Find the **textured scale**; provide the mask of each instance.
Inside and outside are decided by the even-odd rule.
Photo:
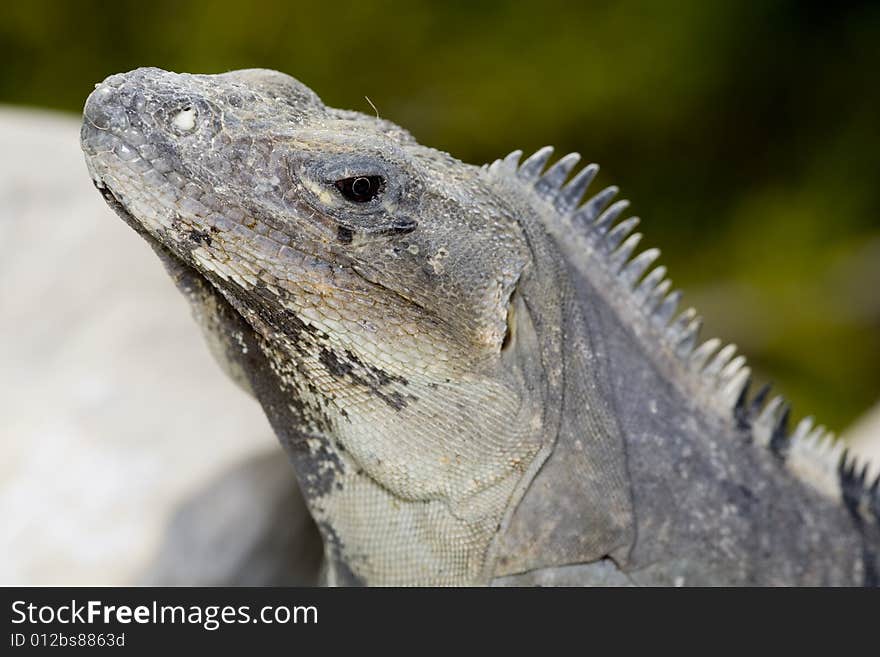
[[[560,159],[542,175],[540,179],[536,184],[536,189],[542,196],[551,197],[555,196],[573,168],[580,161],[580,155],[576,153],[571,153]]]
[[[599,168],[597,164],[591,164],[584,167],[568,182],[555,199],[555,206],[558,212],[565,214],[569,213],[578,206],[586,190],[594,178]]]

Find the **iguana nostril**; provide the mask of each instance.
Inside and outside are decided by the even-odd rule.
[[[105,130],[111,128],[111,116],[107,109],[115,96],[115,91],[104,83],[96,85],[95,90],[88,96],[84,109],[84,117],[89,124],[96,128]]]
[[[130,128],[131,122],[125,105],[126,101],[132,102],[132,93],[126,94],[124,90],[102,83],[96,87],[87,99],[84,109],[84,118],[87,125],[99,131],[110,131],[118,134]]]

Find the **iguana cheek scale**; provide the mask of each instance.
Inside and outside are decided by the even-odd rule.
[[[332,584],[878,584],[880,497],[876,480],[808,419],[789,433],[784,401],[750,393],[746,362],[716,340],[698,343],[699,319],[693,309],[677,313],[679,293],[672,290],[655,248],[637,253],[636,218],[620,220],[627,205],[611,187],[583,200],[598,167],[575,168],[580,156],[569,154],[548,167],[552,149],[544,148],[523,161],[520,152],[479,168],[418,144],[407,132],[386,120],[326,107],[311,90],[287,75],[261,69],[202,76],[141,69],[108,78],[88,97],[81,140],[92,181],[119,215],[150,242],[189,301],[215,355],[229,376],[259,400],[286,449],[325,544],[327,581]]]

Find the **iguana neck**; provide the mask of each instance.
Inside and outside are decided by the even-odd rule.
[[[547,387],[543,398],[552,434],[545,461],[532,479],[524,482],[523,496],[511,504],[490,556],[491,578],[565,564],[593,562],[609,555],[623,561],[634,541],[635,532],[624,440],[612,403],[613,390],[608,384],[603,337],[589,306],[580,298],[561,250],[546,229],[540,198],[523,192],[504,180],[496,180],[509,198],[518,197],[518,218],[526,234],[533,257],[533,267],[517,288],[520,301],[534,325],[535,352],[540,353]]]
[[[325,341],[295,316],[256,312],[230,295],[218,304],[234,356],[292,459],[311,511],[324,537],[330,584],[484,584],[506,576],[512,580],[596,564],[578,571],[579,583],[607,582],[611,568],[617,581],[641,583],[861,584],[877,576],[877,555],[871,551],[873,525],[857,528],[845,505],[800,481],[770,450],[751,444],[751,429],[690,396],[667,359],[647,348],[645,339],[607,295],[611,286],[598,270],[584,269],[545,228],[540,201],[528,197],[518,210],[534,256],[515,293],[512,336],[502,369],[451,382],[384,371],[353,345],[347,350]],[[383,467],[378,452],[383,439],[406,440],[425,427],[447,440],[456,435],[462,448],[479,447],[480,455],[460,454],[462,463],[481,463],[454,482],[448,472],[414,476],[449,485],[412,494],[412,479],[395,489],[393,475],[407,469]],[[351,453],[346,444],[377,444],[377,454]],[[374,431],[373,441],[355,440],[352,431]],[[484,452],[486,435],[502,448],[496,453]],[[464,478],[482,480],[483,486],[461,487]],[[345,387],[361,402],[345,405]],[[346,410],[332,422],[330,408]],[[327,385],[318,390],[322,371]]]
[[[563,265],[557,280],[564,297],[560,325],[564,327],[564,416],[554,450],[516,510],[508,530],[499,542],[503,554],[495,574],[500,576],[565,565],[598,563],[605,555],[629,581],[653,584],[875,584],[880,563],[875,547],[880,539],[876,524],[862,520],[868,490],[850,473],[805,477],[797,469],[818,461],[797,451],[805,443],[782,433],[788,449],[770,449],[774,436],[763,437],[754,410],[711,397],[709,386],[696,390],[682,359],[652,337],[652,326],[630,313],[628,291],[610,275],[598,255],[583,249],[583,243],[550,230],[552,245],[558,248]],[[542,225],[553,227],[552,208],[534,193],[530,204]],[[614,511],[594,518],[590,501],[600,500]],[[597,471],[605,478],[598,489],[587,490]]]
[[[309,327],[307,321],[272,304],[261,312],[251,299],[245,304],[227,293],[228,299],[253,329],[268,366],[260,377],[272,383],[251,383],[278,435],[292,457],[305,498],[325,538],[330,582],[378,584],[485,584],[503,572],[593,560],[612,553],[625,554],[632,544],[633,524],[621,433],[605,398],[603,373],[595,359],[597,338],[579,308],[560,253],[531,207],[511,202],[531,248],[532,260],[517,286],[512,303],[510,337],[499,363],[486,368],[478,364],[442,375],[417,373],[404,359],[398,364],[377,361],[354,340],[345,345]],[[412,442],[405,461],[399,461],[401,443]],[[602,498],[603,505],[584,502]]]
[[[858,528],[836,491],[821,491],[786,466],[785,458],[754,442],[751,427],[737,419],[732,411],[725,415],[687,395],[686,388],[654,357],[590,282],[582,279],[578,285],[583,306],[591,307],[592,329],[605,336],[598,358],[610,393],[605,401],[612,407],[623,437],[635,525],[635,541],[627,554],[614,561],[632,581],[645,584],[860,585],[872,578],[877,566],[877,554],[866,554],[863,547],[877,542],[874,527]]]
[[[291,459],[308,505],[324,537],[330,584],[424,585],[483,584],[486,553],[522,478],[539,464],[547,433],[541,394],[531,394],[532,381],[540,381],[539,362],[509,363],[502,373],[475,370],[452,379],[413,373],[403,361],[397,366],[375,361],[354,343],[344,345],[313,329],[303,319],[276,309],[262,314],[228,294],[228,302],[246,319],[265,364],[261,368],[250,367],[251,385]],[[399,444],[409,442],[419,446],[417,454],[401,462]]]

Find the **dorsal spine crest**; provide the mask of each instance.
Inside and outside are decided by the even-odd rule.
[[[637,216],[619,220],[630,204],[624,199],[610,203],[620,190],[615,186],[608,186],[589,198],[585,196],[599,169],[598,164],[588,164],[568,178],[581,158],[580,154],[569,153],[547,168],[554,149],[546,145],[520,163],[523,153],[517,150],[488,166],[488,174],[512,177],[534,189],[538,197],[550,205],[563,233],[579,237],[591,251],[591,262],[599,262],[609,277],[619,285],[619,292],[643,319],[656,344],[672,354],[697,389],[724,411],[748,440],[763,447],[793,472],[833,498],[844,500],[873,523],[880,524],[880,465],[861,461],[847,452],[842,443],[822,426],[814,427],[812,418],[803,419],[792,432],[789,428],[790,406],[783,397],[777,396],[766,402],[770,388],[767,384],[750,396],[751,373],[744,356],[736,356],[736,345],[725,345],[715,337],[699,344],[699,335],[702,319],[692,307],[676,315],[682,292],[672,289],[664,266],[655,264],[660,254],[657,248],[649,248],[634,256],[642,235],[631,231],[640,223]]]

